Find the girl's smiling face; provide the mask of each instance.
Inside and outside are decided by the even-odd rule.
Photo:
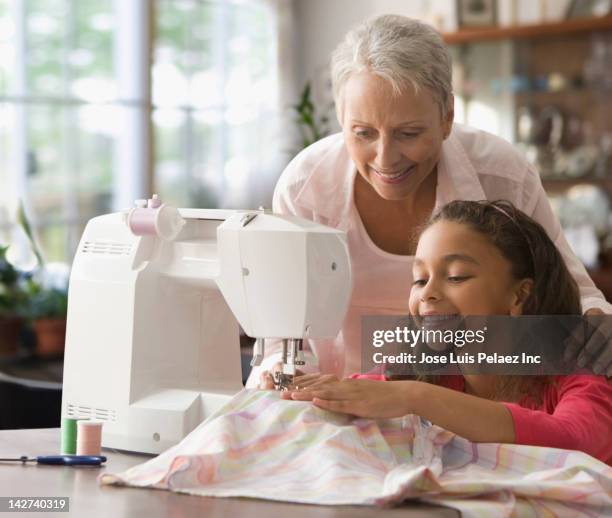
[[[409,308],[412,315],[422,316],[438,314],[445,315],[521,315],[523,304],[530,294],[533,283],[531,279],[518,280],[513,277],[511,264],[491,242],[487,237],[464,224],[451,221],[440,220],[429,227],[420,237],[415,255],[413,270],[413,285],[410,293]]]

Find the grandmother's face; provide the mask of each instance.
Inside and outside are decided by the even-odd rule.
[[[451,132],[453,114],[452,109],[443,121],[439,106],[427,89],[421,87],[417,93],[412,87],[406,87],[399,96],[394,93],[392,87],[385,79],[369,72],[361,72],[350,77],[343,89],[342,112],[339,116],[349,153],[360,174],[382,198],[389,200],[401,200],[415,193],[420,185],[434,169],[440,157],[442,143]]]

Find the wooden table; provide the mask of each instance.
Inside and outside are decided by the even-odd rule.
[[[36,516],[67,515],[108,518],[141,517],[149,518],[175,516],[185,517],[194,516],[217,517],[221,518],[251,516],[266,518],[281,516],[293,518],[359,518],[364,517],[405,518],[426,516],[443,517],[458,517],[459,513],[453,509],[423,504],[411,503],[398,508],[386,509],[356,506],[321,506],[285,503],[242,498],[217,498],[185,495],[159,490],[105,486],[98,486],[96,478],[106,468],[114,472],[119,472],[147,460],[150,456],[105,449],[103,453],[108,457],[107,468],[48,466],[32,464],[0,463],[0,496],[45,496],[70,497],[70,513],[37,513]],[[10,430],[0,431],[0,457],[13,457],[58,454],[60,442],[60,429],[38,429],[34,430]],[[34,513],[20,513],[14,516],[34,516]]]

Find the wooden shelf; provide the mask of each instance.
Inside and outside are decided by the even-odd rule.
[[[609,94],[604,91],[595,91],[589,88],[581,89],[569,89],[557,91],[522,91],[513,93],[518,104],[531,104],[535,106],[553,105],[565,107],[570,111],[580,111],[596,105],[601,102],[609,102]]]
[[[552,90],[524,90],[515,92],[515,96],[523,98],[536,97],[543,97],[548,98],[552,97],[573,96],[577,96],[581,97],[594,95],[600,92],[595,92],[590,88],[583,87],[585,88],[568,88],[554,91]]]
[[[598,186],[610,193],[612,193],[612,178],[602,178],[594,177],[590,175],[585,175],[587,176],[575,178],[563,177],[545,177],[541,178],[544,189],[548,192],[552,192],[556,193],[565,191],[571,187],[580,184],[589,184]]]
[[[503,27],[495,27],[468,29],[463,29],[454,33],[444,33],[443,37],[446,43],[450,45],[464,44],[477,42],[496,41],[508,39],[529,39],[556,36],[564,36],[572,34],[612,29],[612,15],[607,15],[602,17],[586,18],[567,20],[555,23],[551,23]]]

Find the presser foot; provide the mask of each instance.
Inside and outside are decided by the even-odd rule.
[[[274,383],[275,390],[281,391],[285,391],[289,390],[289,387],[293,384],[293,380],[294,376],[289,374],[285,374],[279,371],[275,371],[273,379]]]

